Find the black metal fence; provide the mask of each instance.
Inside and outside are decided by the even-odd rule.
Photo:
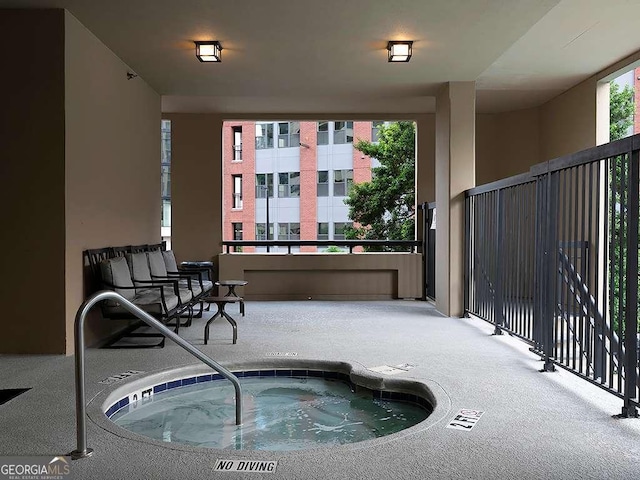
[[[430,299],[435,300],[436,296],[435,281],[435,267],[436,245],[436,202],[424,203],[419,206],[422,213],[422,241],[423,263],[423,278],[424,282],[423,289],[423,299]]]
[[[494,324],[496,333],[507,331],[530,343],[544,361],[544,371],[559,365],[624,399],[622,416],[636,416],[639,403],[639,366],[638,243],[640,134],[632,137],[537,165],[528,173],[466,191],[467,232],[465,310]]]

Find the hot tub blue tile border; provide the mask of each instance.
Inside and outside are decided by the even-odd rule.
[[[318,370],[286,369],[270,369],[268,370],[253,370],[232,372],[239,378],[297,377],[309,377],[343,381],[348,384],[353,392],[358,386],[352,382],[349,375],[341,372]],[[430,413],[433,411],[433,407],[428,400],[418,395],[399,392],[372,390],[372,398],[380,400],[402,401],[419,405]],[[217,374],[200,375],[158,384],[152,387],[154,394],[186,386],[224,379],[224,375]],[[130,405],[128,396],[113,403],[105,412],[106,417],[110,418],[122,409]]]

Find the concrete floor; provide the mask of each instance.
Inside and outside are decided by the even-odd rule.
[[[622,401],[566,372],[538,373],[541,363],[522,342],[508,336],[491,336],[492,327],[479,319],[442,318],[429,303],[409,301],[353,302],[247,302],[245,318],[239,317],[236,306],[228,308],[240,323],[238,345],[231,345],[231,325],[218,320],[212,325],[210,344],[203,346],[203,327],[210,312],[180,334],[226,367],[244,363],[269,364],[268,352],[297,352],[297,359],[343,361],[362,371],[379,365],[415,364],[415,368],[394,377],[420,381],[437,391],[437,417],[400,434],[351,445],[292,452],[231,451],[160,445],[102,428],[101,422],[88,418],[88,446],[96,450],[93,457],[72,462],[70,479],[189,479],[224,478],[327,479],[640,479],[640,419],[613,419],[621,409]],[[75,448],[74,359],[60,356],[0,356],[0,388],[33,388],[0,407],[0,456],[66,454]],[[88,349],[86,383],[90,411],[97,411],[99,399],[128,380],[109,386],[97,383],[111,375],[133,369],[150,373],[198,363],[171,341],[164,349],[106,350]],[[212,471],[217,459],[278,460],[276,473],[226,473]],[[461,431],[445,427],[462,407],[486,412],[471,431]]]

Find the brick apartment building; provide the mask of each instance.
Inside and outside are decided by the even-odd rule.
[[[267,240],[267,203],[269,210],[269,240],[344,240],[344,229],[350,222],[344,199],[352,184],[371,180],[371,169],[377,162],[353,148],[353,142],[360,140],[376,141],[380,121],[369,122],[335,121],[281,121],[267,122],[244,121],[240,122],[225,122],[223,129],[223,240]],[[264,251],[263,247],[247,248],[243,251]],[[300,251],[316,251],[316,247],[300,247]]]

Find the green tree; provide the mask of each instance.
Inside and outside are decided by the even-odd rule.
[[[610,166],[610,186],[609,197],[610,201],[609,210],[611,217],[609,236],[610,247],[613,251],[613,256],[616,260],[610,265],[610,280],[613,292],[611,306],[611,316],[614,329],[622,339],[624,334],[625,285],[626,281],[633,280],[626,271],[627,249],[627,226],[623,217],[627,216],[629,160],[625,155],[612,158]],[[633,123],[635,106],[633,89],[627,84],[622,90],[616,82],[610,82],[610,140],[614,141],[625,137],[629,128]]]
[[[372,169],[372,180],[353,185],[345,202],[349,207],[349,218],[360,226],[348,227],[345,232],[346,239],[405,240],[414,240],[415,219],[415,127],[414,123],[405,121],[380,126],[378,143],[360,140],[353,146],[359,151],[379,161],[381,165]],[[391,247],[387,250],[402,250],[402,247]]]
[[[612,81],[610,84],[610,140],[613,141],[627,136],[627,131],[633,123],[634,105],[634,90],[628,84],[621,90],[619,85]]]

